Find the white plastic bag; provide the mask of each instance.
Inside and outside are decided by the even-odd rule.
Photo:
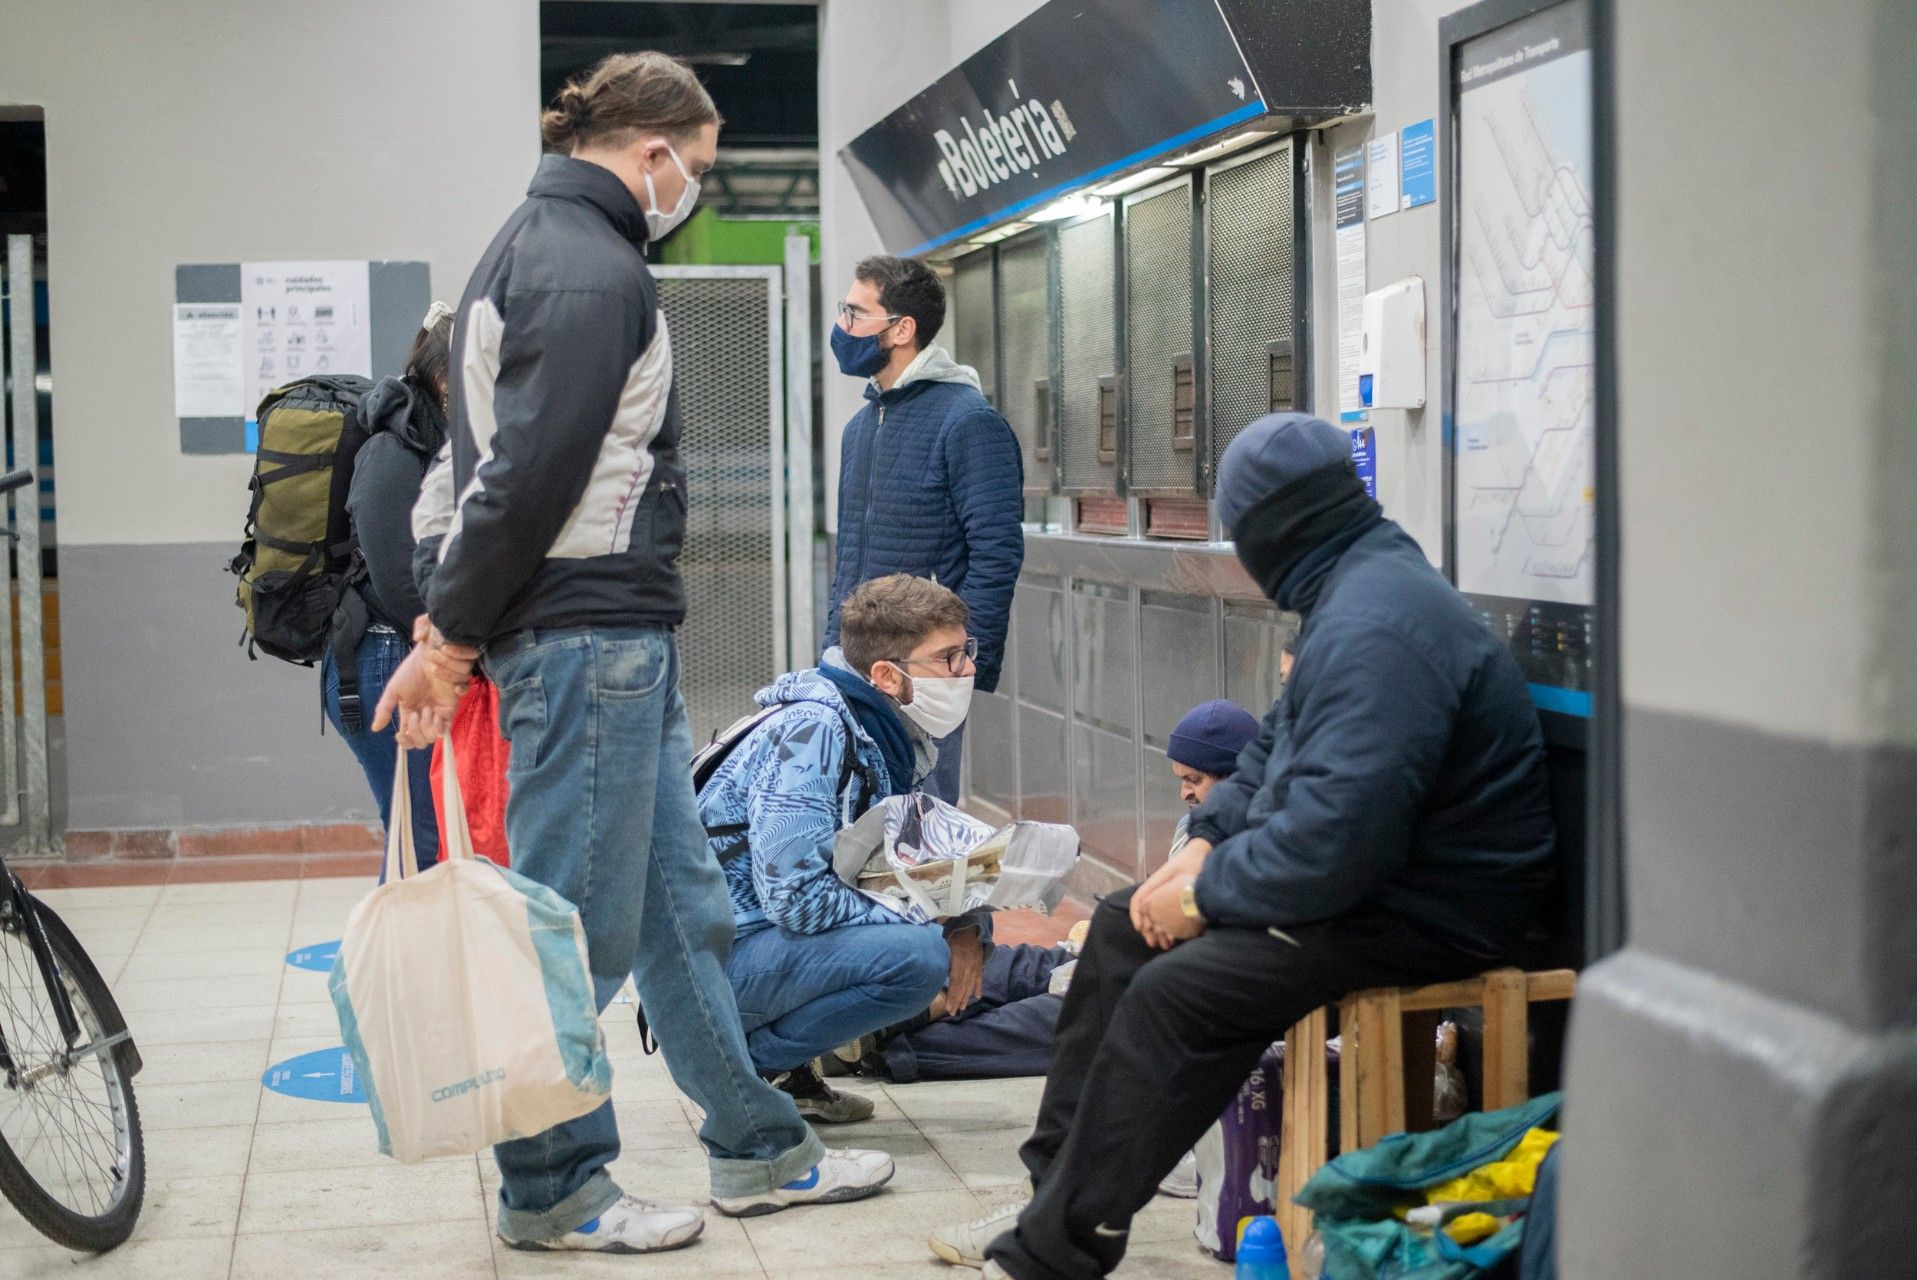
[[[473,854],[449,738],[444,771],[445,861],[427,872],[416,871],[405,751],[397,753],[384,882],[352,910],[329,983],[345,1043],[364,1083],[382,1152],[405,1162],[475,1152],[508,1139],[528,1137],[599,1107],[610,1094],[611,1071],[599,1025],[583,930],[576,910],[552,890]]]
[[[997,910],[1027,907],[1050,911],[1065,894],[1065,881],[1080,854],[1077,833],[1069,826],[1028,821],[1014,822],[998,829],[927,793],[914,793],[883,799],[852,825],[841,830],[834,844],[834,868],[843,880],[917,924],[985,908]]]

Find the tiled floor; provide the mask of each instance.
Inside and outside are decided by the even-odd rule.
[[[490,1155],[403,1166],[380,1156],[363,1106],[300,1100],[261,1089],[267,1065],[339,1042],[323,974],[288,967],[287,951],[339,937],[348,910],[370,885],[357,877],[47,889],[43,895],[75,929],[118,994],[147,1065],[135,1085],[147,1135],[147,1203],[134,1239],[115,1253],[91,1260],[48,1246],[0,1201],[0,1275],[12,1280],[84,1276],[200,1280],[324,1280],[329,1277],[674,1277],[819,1280],[872,1277],[973,1277],[930,1261],[922,1237],[937,1223],[972,1217],[1016,1192],[1023,1173],[1014,1154],[1035,1112],[1041,1080],[895,1086],[855,1082],[879,1104],[873,1122],[826,1131],[831,1143],[884,1148],[898,1160],[898,1175],[888,1191],[868,1201],[736,1221],[709,1212],[704,1240],[681,1252],[638,1258],[532,1256],[499,1247],[490,1230],[497,1172]],[[628,1005],[613,1005],[605,1018],[625,1150],[613,1170],[625,1187],[644,1195],[703,1200],[704,1168],[689,1110],[658,1058],[642,1055]],[[1201,1280],[1230,1274],[1191,1244],[1192,1203],[1160,1198],[1136,1221],[1126,1280]]]

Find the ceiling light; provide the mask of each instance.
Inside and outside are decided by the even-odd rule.
[[[1108,198],[1118,196],[1145,187],[1172,176],[1178,171],[1174,168],[1160,166],[1141,170],[1094,189],[1094,195]]]
[[[1044,207],[1027,215],[1027,220],[1034,222],[1046,222],[1063,221],[1102,212],[1105,206],[1101,200],[1085,194],[1076,194],[1059,199]]]

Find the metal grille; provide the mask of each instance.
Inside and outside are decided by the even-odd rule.
[[[1049,397],[1039,384],[1049,384],[1051,369],[1051,321],[1049,299],[1049,235],[1041,229],[999,246],[1000,325],[1003,360],[1000,408],[1022,443],[1027,493],[1049,493],[1054,465],[1051,453],[1052,427],[1049,417]]]
[[[773,393],[781,372],[770,364],[778,342],[778,295],[767,277],[663,276],[660,297],[671,335],[683,429],[680,453],[688,488],[687,534],[680,564],[688,596],[687,620],[678,633],[682,667],[681,684],[696,743],[701,743],[752,708],[752,694],[780,672],[775,617],[780,601],[774,562],[775,499],[774,442],[782,431],[782,403]]]
[[[1131,447],[1129,476],[1132,492],[1190,493],[1196,484],[1196,458],[1188,435],[1180,440],[1175,417],[1180,363],[1192,360],[1193,339],[1190,237],[1193,219],[1190,184],[1183,183],[1128,202],[1126,217],[1126,288],[1129,379],[1127,384]]]
[[[1118,437],[1120,426],[1117,399],[1116,313],[1113,216],[1109,213],[1060,229],[1059,236],[1062,383],[1058,399],[1059,445],[1063,452],[1061,489],[1080,494],[1114,494],[1118,492]]]
[[[972,367],[978,372],[983,390],[996,406],[1002,398],[997,387],[996,331],[997,327],[993,278],[994,251],[987,247],[956,260],[946,325],[952,331],[948,342],[958,362]]]
[[[1298,403],[1295,316],[1293,149],[1288,142],[1260,158],[1212,172],[1208,177],[1209,385],[1209,471],[1213,474],[1225,448],[1246,425],[1276,408],[1292,408]]]

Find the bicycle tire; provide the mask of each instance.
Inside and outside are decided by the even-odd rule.
[[[26,1220],[51,1241],[75,1251],[99,1253],[113,1249],[130,1238],[143,1204],[145,1172],[143,1136],[131,1078],[140,1062],[129,1041],[99,1053],[102,1073],[125,1117],[124,1173],[119,1192],[104,1212],[92,1215],[77,1212],[45,1189],[0,1133],[0,1190]],[[109,988],[77,939],[49,908],[36,902],[57,969],[63,976],[83,1033],[98,1038],[124,1025]],[[0,1104],[13,1092],[0,1080]],[[9,1044],[22,1043],[9,1034]]]

